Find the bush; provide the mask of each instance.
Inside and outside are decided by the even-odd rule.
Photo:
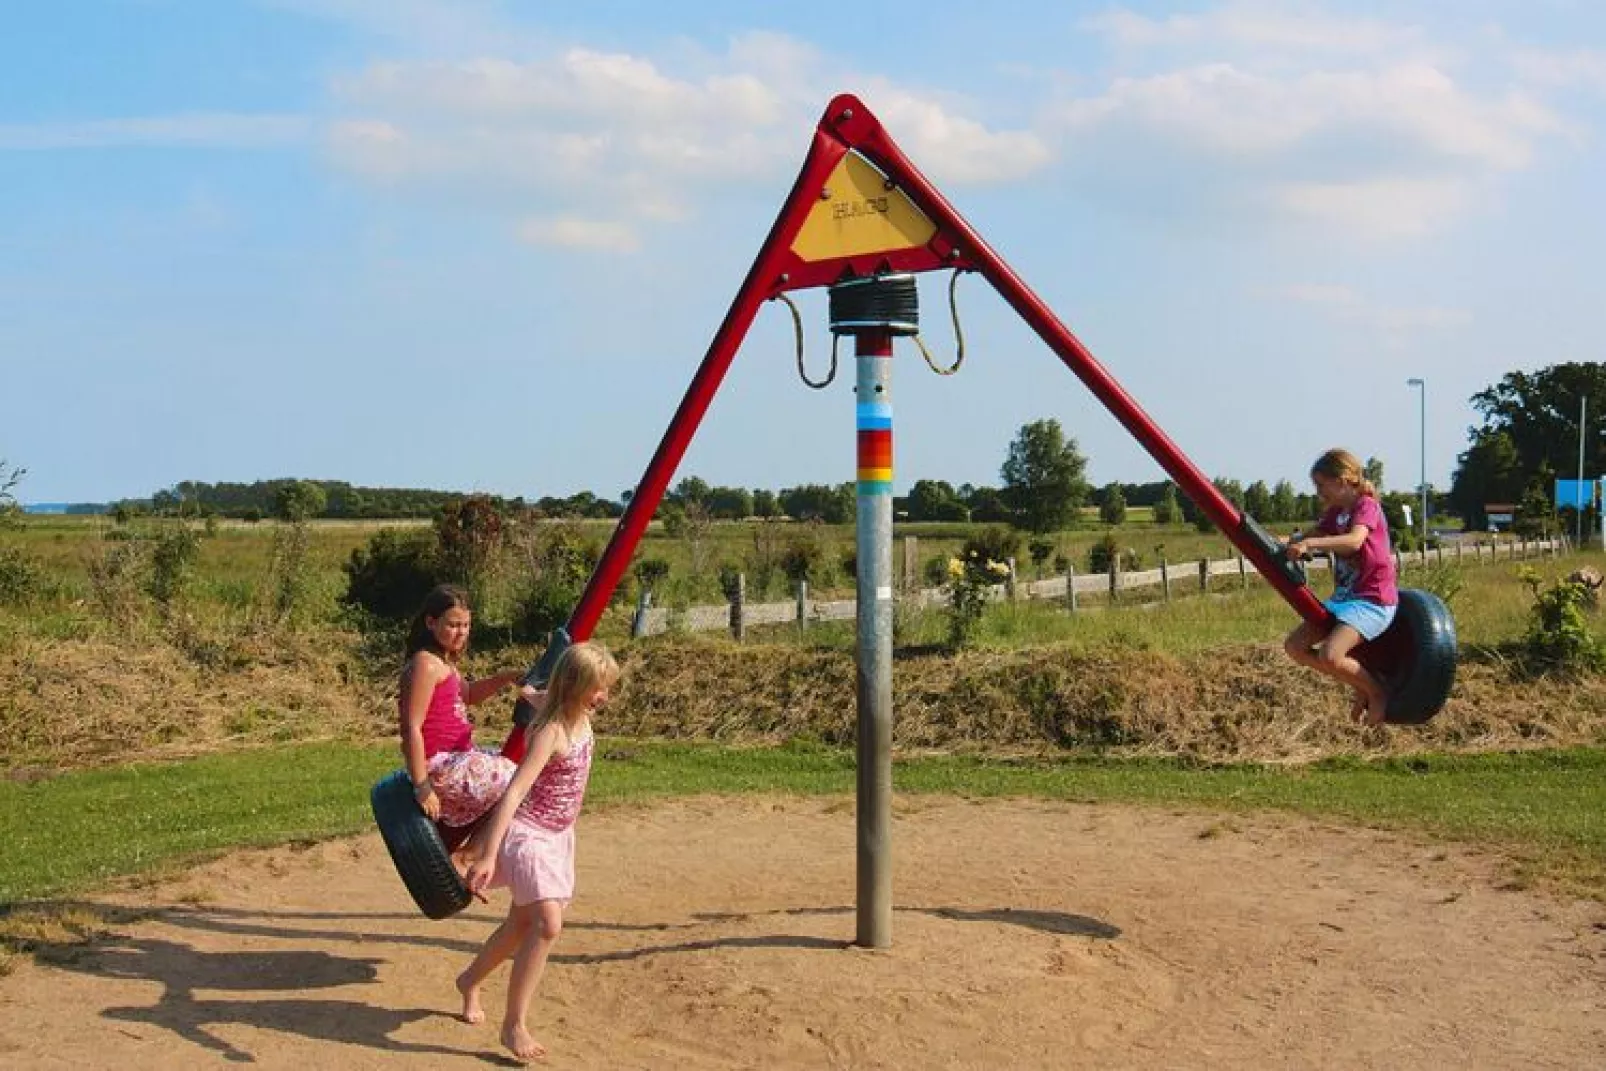
[[[164,612],[181,599],[193,575],[193,565],[199,553],[200,541],[199,535],[184,522],[165,525],[158,531],[151,544],[148,592]]]
[[[653,591],[668,578],[671,569],[670,562],[661,558],[645,558],[636,562],[633,571],[638,584],[643,590]]]
[[[995,526],[984,528],[966,540],[961,551],[961,558],[967,561],[980,560],[1007,564],[1012,559],[1017,557],[1021,542],[1021,534],[1013,529]]]
[[[17,606],[26,604],[45,594],[46,580],[45,572],[36,561],[15,548],[0,547],[0,605]]]
[[[405,620],[415,613],[436,581],[439,568],[434,534],[428,530],[384,528],[371,537],[366,548],[354,549],[344,569],[347,579],[347,590],[343,600],[346,604],[362,608],[377,618],[387,621]]]
[[[544,643],[552,630],[566,623],[577,602],[582,589],[579,584],[565,582],[555,575],[541,577],[529,586],[515,599],[511,629],[514,640],[523,643]]]
[[[1535,596],[1528,629],[1522,642],[1523,651],[1536,668],[1576,673],[1596,673],[1606,669],[1606,646],[1591,632],[1586,612],[1592,590],[1585,584],[1574,580],[1556,579],[1548,587],[1543,587],[1539,576],[1533,569],[1525,567],[1519,574]]]
[[[1121,548],[1113,534],[1108,534],[1090,546],[1088,554],[1088,568],[1091,573],[1108,573],[1112,561],[1118,562],[1120,571],[1130,571],[1138,569],[1141,564],[1140,556],[1134,548]]]
[[[148,546],[140,541],[130,539],[107,543],[101,556],[89,564],[89,577],[95,603],[107,620],[120,624],[128,624],[139,616],[142,606],[142,594],[146,587],[145,580],[149,570]]]
[[[1006,562],[985,556],[980,550],[967,544],[963,557],[949,560],[947,567],[950,605],[949,612],[949,642],[955,648],[965,647],[973,640],[985,611],[989,590],[1009,577],[1009,568]]]
[[[789,541],[780,558],[780,567],[794,587],[802,581],[815,582],[823,578],[825,551],[818,533],[812,527],[808,530],[799,534]]]

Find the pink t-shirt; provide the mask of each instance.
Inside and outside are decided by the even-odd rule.
[[[1318,535],[1344,535],[1360,524],[1368,529],[1368,534],[1359,551],[1347,557],[1335,556],[1335,599],[1356,598],[1391,607],[1398,603],[1396,573],[1383,510],[1375,497],[1364,495],[1359,497],[1349,512],[1337,507],[1330,508],[1322,516],[1317,526]]]

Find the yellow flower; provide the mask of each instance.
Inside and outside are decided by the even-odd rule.
[[[964,574],[964,563],[957,558],[950,558],[948,562],[947,569],[948,574],[951,579],[957,580],[962,578]]]
[[[1009,574],[1009,566],[1005,563],[990,560],[987,564],[988,571],[997,576],[1006,578]]]

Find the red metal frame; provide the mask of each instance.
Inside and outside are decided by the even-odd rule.
[[[782,293],[886,271],[918,272],[946,268],[972,270],[982,274],[1256,568],[1303,619],[1328,625],[1332,616],[1310,590],[1287,573],[1274,544],[1256,536],[1241,513],[1182,452],[1080,342],[900,150],[873,114],[852,94],[833,98],[819,123],[798,176],[569,619],[567,630],[576,643],[591,636],[762,303]],[[852,150],[874,165],[937,226],[926,246],[811,263],[794,254],[792,245],[834,168]]]

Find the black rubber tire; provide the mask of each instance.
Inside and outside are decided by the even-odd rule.
[[[431,919],[443,919],[462,911],[472,901],[472,896],[453,868],[447,848],[436,826],[422,811],[416,801],[412,783],[405,770],[398,770],[376,782],[371,790],[370,799],[374,817],[396,869],[420,910]]]
[[[1449,697],[1454,681],[1457,658],[1457,639],[1453,618],[1444,602],[1431,592],[1402,588],[1394,621],[1381,637],[1362,646],[1356,654],[1360,661],[1382,679],[1389,696],[1386,721],[1391,724],[1424,724],[1440,711]]]

